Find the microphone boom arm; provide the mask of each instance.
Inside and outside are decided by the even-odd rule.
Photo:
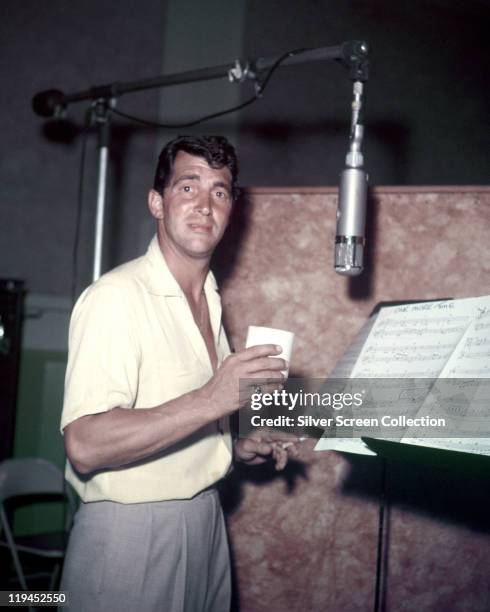
[[[229,81],[241,83],[248,79],[254,79],[257,88],[257,75],[265,70],[290,65],[329,60],[337,61],[349,70],[350,77],[354,82],[355,99],[352,107],[351,144],[348,156],[361,160],[360,165],[350,167],[349,170],[362,172],[362,157],[360,146],[362,139],[362,127],[359,123],[361,108],[362,84],[368,79],[368,44],[362,41],[348,41],[336,46],[298,50],[287,54],[262,57],[242,63],[237,59],[232,65],[228,64],[128,82],[115,82],[68,94],[55,88],[37,93],[32,100],[32,106],[35,113],[43,117],[63,117],[69,104],[84,101],[90,101],[95,122],[99,129],[99,165],[93,277],[94,281],[100,276],[103,245],[103,224],[108,165],[111,109],[119,96],[128,93],[227,77]],[[336,247],[336,271],[345,274],[358,274],[362,268],[362,244],[361,249],[361,268],[357,273],[352,266],[341,271],[337,266],[337,244]],[[344,248],[341,244],[340,251],[344,252]]]
[[[118,82],[92,87],[88,89],[72,93],[66,94],[56,88],[40,92],[33,97],[32,104],[35,113],[44,117],[60,116],[66,107],[70,104],[83,101],[106,100],[116,99],[122,94],[226,77],[231,81],[243,82],[246,78],[256,79],[256,74],[275,65],[282,56],[274,55],[241,62],[237,60],[232,64],[225,64],[217,66],[154,77],[128,82]],[[306,49],[281,61],[281,66],[308,63],[315,61],[336,60],[349,69],[351,78],[359,80],[367,80],[368,64],[368,44],[361,41],[349,41],[336,46]]]

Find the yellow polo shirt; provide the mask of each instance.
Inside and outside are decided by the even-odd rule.
[[[69,351],[61,429],[81,416],[103,412],[118,406],[127,409],[152,408],[203,385],[214,375],[206,347],[183,292],[168,268],[155,236],[145,255],[119,267],[104,275],[81,295],[72,314],[69,337]],[[232,455],[228,419],[222,419],[219,424],[211,423],[180,442],[149,458],[122,468],[104,470],[85,476],[77,474],[68,460],[65,476],[85,502],[107,500],[125,503],[133,503],[190,498],[222,478],[228,472]],[[210,272],[204,285],[219,364],[231,352],[221,321],[221,303],[214,277]]]

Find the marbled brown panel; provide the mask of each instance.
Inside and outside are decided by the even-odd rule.
[[[463,297],[490,294],[490,189],[472,188],[378,188],[371,193],[368,229],[368,266],[362,277],[350,281],[333,272],[333,248],[337,197],[334,189],[249,189],[218,259],[226,321],[234,347],[243,347],[247,324],[275,326],[294,331],[297,338],[289,375],[326,377],[378,301]],[[303,443],[302,464],[293,465],[285,475],[277,476],[265,468],[237,469],[225,487],[241,612],[367,611],[373,609],[378,515],[377,510],[380,470],[379,460],[329,452],[313,453],[314,440]],[[400,483],[413,483],[391,499],[384,602],[386,612],[402,610],[490,610],[490,518],[486,521],[490,504],[478,478],[470,488],[462,476],[443,473],[432,467],[423,468],[427,496],[417,484],[422,479],[410,466],[398,465],[388,475],[388,490],[391,495]],[[469,512],[459,500],[463,493],[472,507]],[[475,507],[487,503],[483,510],[475,515]],[[454,495],[442,503],[446,490]]]

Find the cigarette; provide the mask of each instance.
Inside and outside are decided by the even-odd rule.
[[[289,447],[294,445],[294,442],[284,442],[286,443],[282,443],[282,448],[285,449]],[[302,437],[297,440],[300,442],[302,442],[307,439],[304,437]]]

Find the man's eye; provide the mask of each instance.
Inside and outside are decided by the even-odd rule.
[[[187,193],[190,193],[192,190],[191,186],[187,185],[184,185],[183,187],[183,191]]]
[[[227,197],[227,192],[223,191],[218,191],[217,190],[216,195],[219,198],[226,199]]]

